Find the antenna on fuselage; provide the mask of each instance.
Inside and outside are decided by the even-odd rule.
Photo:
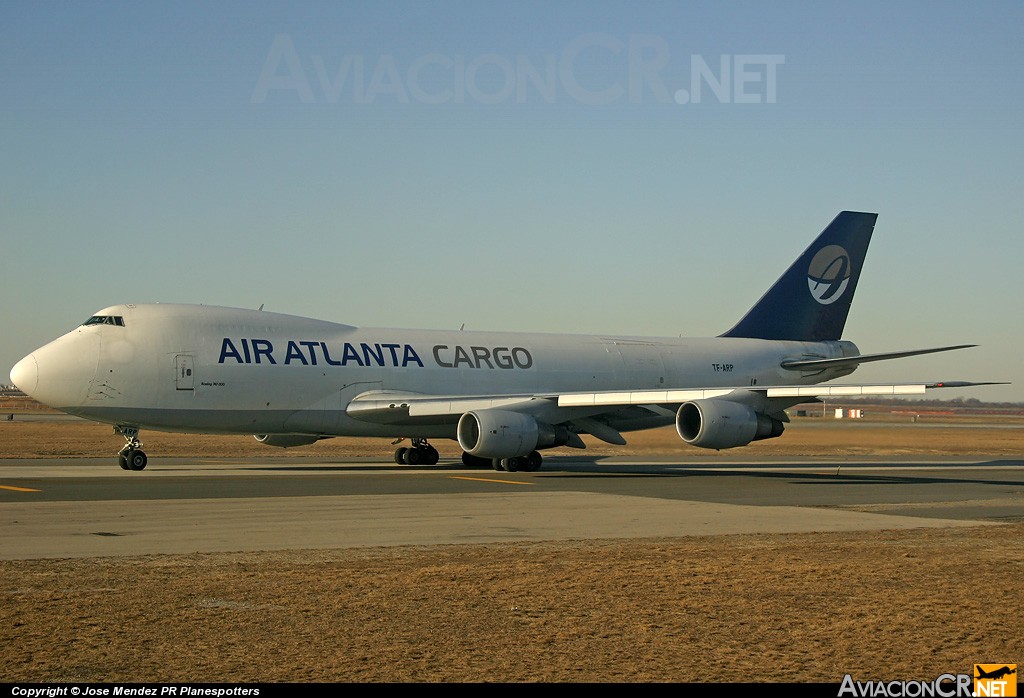
[[[265,304],[261,304],[258,309],[258,311],[263,311],[264,307]]]

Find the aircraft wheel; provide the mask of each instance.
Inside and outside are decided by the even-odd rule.
[[[405,447],[399,447],[394,453],[394,457],[395,463],[401,465],[406,464],[405,457],[406,453],[409,449]]]
[[[120,468],[124,470],[129,470],[130,468],[127,457],[123,454],[119,454],[118,459]]]
[[[520,470],[521,459],[517,457],[509,457],[511,458],[502,459],[503,469],[508,472],[515,472]]]
[[[462,459],[463,464],[468,467],[492,467],[492,460],[467,453],[468,452],[463,452]]]
[[[404,462],[408,465],[419,465],[423,460],[423,452],[417,448],[408,448],[404,455]]]
[[[530,472],[534,472],[540,469],[542,462],[542,457],[540,453],[536,451],[532,451],[525,459],[527,463],[523,469]]]
[[[432,446],[427,446],[425,450],[426,456],[424,463],[428,465],[436,465],[439,460],[439,452]]]
[[[496,471],[504,471],[505,469],[503,459],[495,458],[492,461],[492,468]]]
[[[148,458],[144,452],[140,450],[130,450],[125,456],[127,462],[130,470],[137,471],[141,471],[145,469],[148,462]]]

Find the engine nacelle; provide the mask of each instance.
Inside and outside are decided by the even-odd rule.
[[[257,441],[265,445],[277,447],[286,448],[309,445],[317,441],[321,438],[315,435],[299,434],[262,434],[264,435],[253,435]]]
[[[680,406],[676,418],[677,432],[684,441],[695,446],[717,450],[748,445],[751,441],[781,436],[785,427],[780,420],[757,412],[747,405],[722,399],[706,399],[687,402]]]
[[[524,456],[536,450],[567,444],[571,435],[567,428],[539,422],[530,415],[509,411],[488,409],[472,411],[462,414],[457,427],[457,436],[460,447],[471,455],[486,458],[506,458]]]

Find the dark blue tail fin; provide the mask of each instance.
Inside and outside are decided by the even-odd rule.
[[[723,336],[783,340],[814,341],[840,340],[878,214],[845,211],[840,213],[743,318]]]

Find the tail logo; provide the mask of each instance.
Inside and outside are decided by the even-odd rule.
[[[849,255],[845,249],[837,245],[828,245],[817,252],[811,261],[808,270],[808,284],[811,295],[817,302],[823,305],[831,304],[838,300],[844,293],[848,285],[851,274],[851,265]]]

